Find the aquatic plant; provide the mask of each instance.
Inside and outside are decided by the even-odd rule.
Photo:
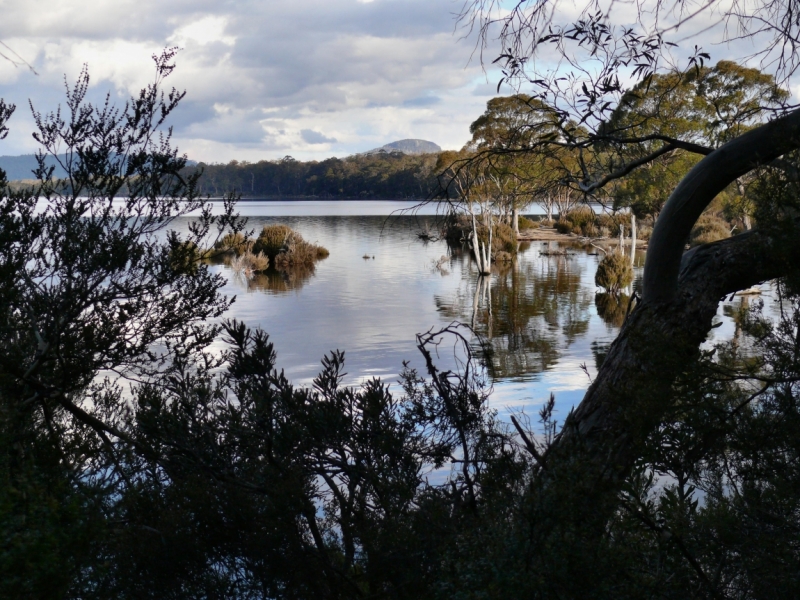
[[[225,235],[214,244],[213,249],[209,252],[212,256],[229,255],[234,255],[239,256],[253,249],[254,241],[248,238],[240,232],[232,232]]]
[[[264,227],[253,245],[253,252],[262,252],[271,259],[274,259],[277,254],[282,250],[289,236],[293,235],[300,236],[288,226],[283,224],[277,224],[275,225],[268,225]]]
[[[629,260],[624,257],[619,251],[609,252],[600,262],[595,277],[595,281],[596,285],[603,288],[608,292],[614,294],[619,293],[621,289],[628,286],[633,281],[633,270]]]
[[[310,243],[304,240],[300,234],[283,224],[265,226],[255,242],[252,249],[254,253],[261,252],[270,259],[271,263],[278,269],[283,269],[298,265],[312,265],[315,261],[326,258],[329,254],[328,250],[321,246]]]
[[[249,277],[255,274],[266,271],[269,265],[269,258],[262,252],[254,253],[249,250],[231,259],[230,264],[233,271]]]

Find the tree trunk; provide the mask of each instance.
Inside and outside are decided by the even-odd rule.
[[[525,544],[531,553],[558,541],[571,532],[582,532],[575,549],[587,552],[581,544],[601,539],[607,522],[617,508],[617,498],[641,451],[645,440],[668,414],[675,400],[672,388],[677,377],[697,359],[700,345],[705,341],[722,296],[783,275],[800,260],[800,235],[775,240],[765,232],[752,231],[694,249],[684,254],[684,244],[693,225],[704,209],[722,189],[738,177],[800,145],[800,109],[788,115],[753,130],[729,142],[700,161],[677,186],[656,223],[646,257],[643,297],[626,319],[603,364],[579,406],[568,415],[561,432],[545,456],[545,464],[532,481],[527,506],[531,520]]]
[[[635,214],[631,210],[631,249],[630,253],[631,259],[631,267],[635,266],[635,256],[637,237],[637,226]]]
[[[511,220],[512,218],[512,224],[511,222],[513,232],[516,237],[520,236],[519,235],[519,212],[515,205],[512,209]]]

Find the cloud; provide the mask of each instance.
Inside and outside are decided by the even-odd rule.
[[[431,106],[437,104],[441,102],[441,98],[433,96],[423,96],[403,101],[403,106],[414,107],[422,107]]]
[[[474,40],[462,40],[454,31],[451,0],[302,0],[293,4],[245,0],[234,3],[180,0],[164,3],[154,0],[6,0],[0,37],[36,67],[39,77],[0,61],[0,95],[24,108],[30,97],[38,110],[49,110],[64,102],[63,80],[74,81],[84,64],[88,64],[92,80],[90,98],[99,102],[109,92],[113,101],[122,102],[154,79],[152,55],[168,45],[180,45],[176,70],[165,83],[188,93],[169,123],[174,126],[174,141],[192,158],[209,161],[256,160],[290,153],[300,159],[325,158],[334,144],[337,155],[358,152],[406,137],[428,139],[446,147],[460,147],[469,137],[468,126],[483,110],[488,96],[473,95],[474,82],[481,77],[480,66],[469,62]],[[12,125],[20,130],[4,142],[1,154],[29,152],[36,148],[30,137],[31,118],[22,107]]]
[[[302,139],[309,144],[322,144],[335,143],[338,141],[334,138],[329,138],[319,132],[309,129],[302,129],[300,132]]]

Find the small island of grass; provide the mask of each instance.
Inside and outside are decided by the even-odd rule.
[[[314,266],[315,262],[330,255],[326,248],[306,241],[300,234],[284,224],[265,225],[257,238],[251,239],[239,232],[230,233],[216,242],[209,254],[213,258],[220,258],[235,271],[249,276],[266,272],[271,265],[276,271],[284,271],[295,268],[307,269]]]

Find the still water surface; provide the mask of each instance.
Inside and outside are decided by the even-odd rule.
[[[240,212],[249,216],[248,229],[259,231],[264,224],[282,222],[299,231],[306,240],[326,246],[331,254],[311,271],[288,278],[277,272],[246,280],[219,265],[228,280],[223,292],[237,298],[228,315],[267,330],[278,354],[278,365],[296,385],[308,385],[319,370],[322,356],[334,349],[345,350],[347,384],[356,384],[372,376],[395,383],[405,361],[422,372],[423,366],[414,335],[459,321],[473,326],[472,346],[484,364],[494,389],[490,402],[501,414],[522,409],[533,416],[552,391],[556,398],[557,417],[562,420],[572,406],[579,402],[623,319],[628,297],[619,302],[595,294],[594,275],[600,257],[579,248],[569,249],[566,256],[547,255],[564,248],[538,241],[523,246],[515,264],[495,270],[490,278],[481,280],[468,253],[448,248],[444,242],[421,242],[416,233],[435,222],[435,210],[428,206],[422,215],[386,215],[414,203],[316,202],[249,202],[240,204]],[[441,346],[437,358],[442,369],[457,366],[452,342]],[[719,318],[723,326],[712,331],[718,340],[731,335],[733,326],[721,305]]]

